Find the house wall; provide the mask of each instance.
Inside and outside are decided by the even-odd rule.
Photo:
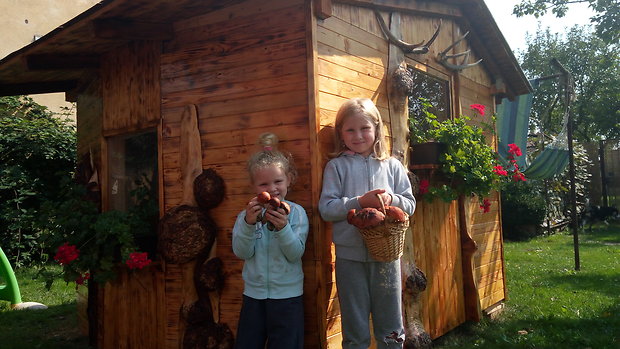
[[[80,151],[87,151],[86,146],[95,150],[94,155],[103,162],[98,168],[102,192],[102,200],[103,210],[107,209],[108,199],[108,157],[106,137],[130,133],[150,128],[159,128],[160,118],[160,83],[159,75],[161,43],[152,41],[132,42],[106,54],[102,59],[101,78],[92,79],[91,86],[78,96],[78,147]],[[106,284],[97,290],[96,322],[96,342],[99,349],[134,348],[153,348],[178,347],[179,336],[169,336],[166,326],[168,318],[167,305],[179,299],[165,280],[179,278],[182,270],[178,267],[164,268],[160,262],[143,270],[135,271],[119,268],[117,279]],[[179,309],[180,305],[176,303],[174,310]]]
[[[497,194],[493,194],[491,212],[482,215],[477,199],[469,200],[460,208],[456,201],[449,204],[440,202],[428,203],[419,199],[411,230],[413,246],[407,246],[405,253],[413,254],[416,265],[427,275],[427,288],[421,295],[421,318],[429,334],[435,339],[468,319],[469,303],[483,310],[504,298],[503,259],[501,244],[501,228]],[[393,143],[392,124],[387,95],[388,44],[371,9],[334,2],[331,17],[317,21],[315,25],[317,124],[321,153],[321,169],[332,146],[333,125],[337,109],[347,98],[358,97],[372,98],[380,111],[389,136],[388,143]],[[482,65],[455,74],[436,61],[437,54],[453,43],[463,32],[455,20],[460,14],[458,10],[429,3],[406,5],[409,10],[401,12],[401,31],[405,42],[419,42],[431,38],[440,17],[443,21],[440,34],[427,55],[406,55],[407,64],[449,81],[452,87],[453,115],[466,114],[472,116],[469,105],[475,103],[485,104],[489,109],[494,109],[490,78]],[[327,309],[325,315],[327,348],[339,348],[341,340],[340,312],[334,280],[334,250],[327,238],[323,246],[324,279]],[[462,255],[463,238],[473,240],[480,247],[472,254]],[[460,52],[468,48],[465,40],[452,50]],[[468,300],[463,287],[469,283],[473,291]],[[322,235],[330,236],[330,226],[324,225]],[[469,275],[463,275],[463,265],[469,266]],[[470,62],[477,60],[475,53],[470,56]],[[384,19],[389,23],[388,13],[383,12]],[[483,120],[474,119],[473,124]],[[490,111],[485,120],[489,121]]]
[[[280,138],[278,148],[293,154],[299,175],[287,198],[303,206],[311,218],[314,213],[311,192],[310,141],[309,137],[306,26],[307,11],[304,1],[277,0],[268,2],[248,1],[203,15],[174,23],[175,39],[164,44],[161,60],[163,183],[164,207],[169,209],[181,203],[182,195],[179,146],[180,118],[183,108],[189,104],[197,105],[202,153],[202,168],[213,168],[225,181],[227,195],[221,204],[209,212],[218,227],[215,255],[224,261],[225,285],[219,296],[219,310],[215,317],[235,333],[242,300],[243,282],[241,273],[244,262],[233,254],[231,244],[232,228],[237,215],[255,194],[250,186],[246,163],[251,154],[261,149],[257,142],[262,132],[273,132]],[[312,226],[303,258],[305,275],[304,292],[306,332],[306,348],[319,348],[316,294],[317,290],[313,230]],[[175,284],[185,292],[185,303],[192,300],[193,277],[191,265],[184,265],[178,280],[166,280],[170,284]],[[176,318],[171,314],[167,331],[173,335]],[[167,304],[168,312],[176,312],[174,304]]]
[[[262,132],[275,132],[280,138],[280,148],[294,155],[300,176],[288,197],[305,208],[312,223],[304,256],[306,348],[339,348],[341,344],[340,313],[333,273],[334,254],[329,225],[321,221],[317,209],[321,173],[331,149],[335,114],[342,102],[351,97],[371,97],[376,103],[384,119],[389,144],[393,142],[392,123],[387,96],[386,76],[389,47],[370,9],[334,3],[332,17],[322,20],[311,18],[305,1],[275,0],[267,3],[249,1],[174,23],[175,38],[161,45],[153,42],[134,42],[106,55],[101,71],[100,92],[94,84],[77,101],[93,106],[86,112],[80,135],[81,152],[100,141],[102,158],[106,158],[105,144],[100,137],[136,131],[146,127],[158,127],[160,134],[162,212],[181,204],[183,195],[180,165],[180,117],[185,105],[197,105],[203,168],[213,168],[225,179],[226,199],[209,213],[218,226],[216,247],[213,253],[224,261],[226,284],[219,297],[216,318],[235,333],[243,289],[241,273],[243,262],[232,254],[231,232],[236,216],[253,195],[244,166],[252,152],[259,150],[258,137]],[[494,195],[491,213],[481,214],[476,199],[459,208],[458,203],[419,203],[411,230],[413,243],[406,250],[428,277],[428,287],[421,297],[421,319],[434,339],[464,322],[468,315],[464,284],[462,244],[463,234],[478,244],[470,269],[475,301],[482,310],[505,298],[498,198]],[[185,327],[180,308],[197,300],[193,279],[194,263],[180,265],[158,263],[133,278],[123,274],[117,283],[106,286],[101,295],[99,343],[102,348],[131,347],[138,344],[150,348],[178,348],[181,344]],[[451,18],[459,14],[434,5],[424,11],[435,10],[438,17],[404,12],[402,28],[405,41],[416,42],[430,38],[439,17],[449,13],[444,20],[444,28],[428,55],[406,57],[409,64],[448,78],[453,87],[455,113],[470,113],[467,106],[473,102],[493,106],[489,78],[482,65],[455,75],[436,62],[433,57],[453,42],[461,30]],[[136,306],[147,310],[136,313]],[[105,168],[100,177],[105,180]]]

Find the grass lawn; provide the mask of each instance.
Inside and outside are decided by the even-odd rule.
[[[34,279],[37,270],[26,268],[15,271],[23,302],[38,302],[50,307],[45,310],[30,310],[16,311],[10,309],[10,302],[0,300],[0,349],[83,349],[88,348],[88,338],[82,335],[78,326],[76,302],[76,291],[74,282],[68,285],[62,280],[55,281],[50,291],[46,291],[44,279]],[[60,272],[60,268],[56,266],[51,267]]]
[[[453,348],[553,348],[590,349],[620,348],[620,224],[594,226],[592,232],[580,232],[580,271],[574,271],[575,264],[572,234],[560,233],[546,237],[541,237],[525,242],[505,242],[505,252],[508,296],[503,313],[495,320],[486,319],[479,324],[466,324],[436,340],[433,347],[442,349]]]
[[[463,348],[548,348],[593,349],[620,348],[620,224],[595,226],[591,233],[585,232],[580,235],[581,271],[574,271],[573,236],[563,232],[547,237],[541,237],[525,242],[505,242],[505,248],[508,296],[505,309],[497,319],[486,319],[479,323],[467,323],[434,341],[434,349]],[[46,291],[43,279],[33,280],[35,272],[29,268],[16,272],[23,301],[35,301],[48,305],[50,309],[39,311],[10,311],[8,302],[0,301],[0,349],[31,349],[35,348],[56,349],[88,349],[88,340],[80,333],[77,321],[75,284],[66,285],[62,280],[55,282],[51,291]]]

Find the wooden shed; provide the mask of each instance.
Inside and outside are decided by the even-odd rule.
[[[404,67],[442,87],[449,117],[470,113],[468,105],[479,102],[494,111],[496,100],[526,93],[532,90],[483,0],[105,0],[35,42],[0,60],[0,96],[65,91],[67,100],[77,102],[78,155],[93,153],[100,177],[103,209],[122,208],[122,202],[115,201],[120,179],[132,164],[114,157],[130,152],[128,140],[145,136],[149,141],[161,216],[184,203],[182,167],[187,159],[183,112],[197,116],[202,169],[213,169],[223,178],[227,192],[222,203],[208,212],[217,226],[217,239],[210,256],[221,258],[225,279],[223,288],[211,296],[214,322],[235,332],[243,288],[242,262],[231,251],[231,231],[235,218],[251,194],[244,165],[262,132],[273,132],[281,138],[280,148],[293,153],[301,175],[288,198],[304,206],[312,224],[304,257],[306,348],[340,348],[341,336],[338,301],[333,268],[334,254],[330,239],[330,226],[322,221],[317,210],[323,168],[332,142],[332,126],[338,106],[349,97],[368,97],[376,102],[384,120],[393,154],[407,163],[406,99],[394,91],[389,82],[395,69]],[[408,271],[414,263],[428,278],[418,304],[407,303],[407,317],[417,310],[425,330],[435,339],[468,320],[477,320],[506,300],[499,194],[492,197],[491,212],[483,214],[476,199],[465,198],[451,203],[435,202],[431,204],[419,200],[402,261]],[[91,341],[99,348],[181,348],[190,325],[182,313],[198,298],[194,283],[195,260],[172,263],[159,257],[156,264],[135,274],[126,273],[89,296]],[[403,43],[428,42],[441,23],[437,37],[426,50],[423,44],[409,51]],[[383,19],[394,37],[389,41],[376,13]],[[471,54],[454,57],[449,55],[469,50]]]

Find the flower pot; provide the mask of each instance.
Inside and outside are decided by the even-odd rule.
[[[410,150],[409,165],[440,165],[440,156],[445,152],[446,148],[446,144],[438,142],[425,142],[427,143],[411,144]]]

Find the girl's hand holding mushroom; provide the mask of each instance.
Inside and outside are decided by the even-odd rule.
[[[390,194],[383,189],[375,189],[370,191],[359,197],[358,196],[358,201],[361,207],[364,208],[370,207],[373,208],[381,208],[382,206],[381,202],[376,195],[381,195],[383,201],[383,205],[388,206],[391,204],[392,199]]]
[[[258,217],[260,214],[262,210],[262,206],[257,199],[257,197],[255,197],[251,199],[246,207],[246,214],[245,219],[246,223],[252,225],[256,224]]]
[[[288,222],[288,215],[290,212],[290,207],[288,203],[281,201],[276,197],[272,197],[268,192],[259,193],[256,198],[257,203],[260,207],[259,214],[263,207],[266,209],[261,219],[261,221],[266,224],[269,230],[282,230]]]
[[[288,222],[288,216],[283,208],[280,207],[276,209],[268,208],[265,212],[265,219],[273,225],[274,229],[269,229],[277,231],[281,230],[285,227]]]

